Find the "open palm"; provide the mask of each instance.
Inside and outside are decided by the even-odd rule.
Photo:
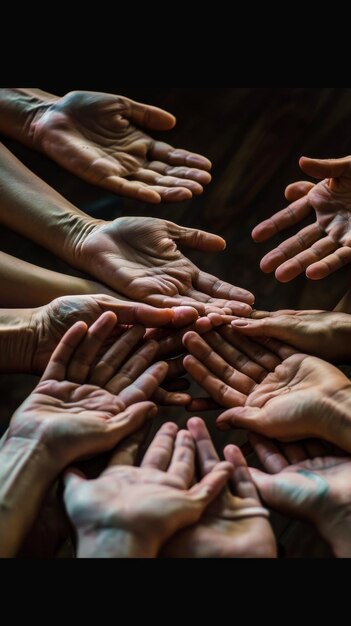
[[[322,160],[302,158],[299,163],[304,172],[322,181],[315,185],[308,183],[298,183],[289,187],[286,192],[287,198],[298,198],[286,208],[256,227],[253,232],[254,241],[262,242],[282,231],[297,224],[314,211],[316,216],[315,223],[303,229],[296,235],[288,239],[266,256],[261,263],[262,270],[269,273],[275,271],[277,279],[286,283],[306,271],[307,277],[316,280],[322,279],[351,262],[351,156],[342,159],[330,160]]]
[[[239,314],[250,315],[254,296],[246,290],[235,287],[201,271],[177,249],[177,244],[204,252],[216,252],[224,250],[226,244],[222,238],[205,232],[181,227],[168,221],[158,219],[129,217],[118,219],[110,223],[106,222],[96,224],[93,230],[86,234],[75,251],[77,265],[89,273],[99,277],[105,283],[132,299],[159,307],[166,307],[184,305],[194,306],[202,313],[214,311],[222,313],[224,308]]]
[[[340,556],[350,556],[351,552],[350,514],[351,504],[350,478],[351,472],[351,457],[333,455],[322,442],[313,439],[304,444],[282,445],[279,449],[275,443],[253,434],[250,440],[266,472],[252,469],[251,473],[262,497],[268,506],[281,512],[301,519],[305,519],[315,524],[321,534]]]
[[[165,201],[182,201],[191,198],[193,194],[202,194],[203,185],[210,183],[211,177],[208,172],[211,168],[211,164],[206,158],[152,139],[149,135],[133,125],[152,130],[169,130],[175,126],[175,117],[158,108],[134,102],[125,97],[102,93],[75,91],[40,108],[33,120],[31,132],[35,147],[76,175],[91,183],[95,184],[118,194],[154,203]]]

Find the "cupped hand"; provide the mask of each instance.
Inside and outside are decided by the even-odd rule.
[[[163,555],[167,557],[182,558],[273,558],[277,556],[276,544],[272,529],[267,518],[268,514],[263,508],[256,489],[251,478],[246,462],[239,448],[231,445],[225,449],[225,459],[232,464],[230,480],[232,493],[227,486],[217,497],[208,508],[197,524],[183,530],[173,537],[163,550]],[[219,462],[219,458],[204,422],[198,418],[194,418],[188,421],[188,428],[195,441],[201,477],[208,475]]]
[[[105,311],[111,311],[117,315],[118,323],[115,327],[113,333],[107,337],[108,345],[126,330],[124,325],[139,324],[154,328],[155,327],[168,325],[174,328],[184,326],[197,319],[198,315],[195,309],[188,307],[177,307],[173,309],[158,309],[148,305],[114,298],[106,295],[90,295],[88,296],[69,296],[57,298],[49,304],[34,310],[30,324],[32,331],[32,357],[31,372],[41,374],[45,368],[53,351],[64,334],[73,324],[79,320],[91,326]]]
[[[337,556],[351,557],[351,534],[350,529],[351,507],[351,490],[350,486],[351,458],[341,454],[337,456],[332,454],[323,443],[317,440],[312,440],[301,443],[280,445],[256,435],[251,434],[250,441],[266,472],[252,469],[251,473],[254,481],[263,499],[268,506],[282,513],[312,522]]]
[[[148,417],[153,417],[158,411],[150,399],[166,376],[169,367],[164,363],[157,363],[148,367],[158,349],[154,341],[144,345],[125,366],[121,366],[130,351],[130,345],[140,340],[144,333],[144,328],[134,327],[118,341],[99,360],[98,356],[107,337],[113,332],[116,322],[116,315],[107,311],[88,329],[84,322],[78,322],[64,335],[52,356],[41,380],[33,392],[15,413],[10,423],[7,438],[19,438],[39,442],[48,449],[58,468],[63,468],[71,462],[111,449],[125,437],[140,428]]]
[[[211,181],[211,162],[203,156],[170,146],[149,136],[142,129],[163,131],[172,129],[176,122],[174,116],[158,108],[135,102],[122,96],[93,92],[75,91],[39,107],[31,122],[30,135],[33,146],[82,179],[118,194],[153,203],[182,201],[202,193],[203,187]]]
[[[275,338],[289,344],[297,350],[333,362],[348,362],[351,355],[351,315],[344,313],[320,311],[304,311],[284,310],[271,313],[267,312],[254,312],[251,320],[239,319],[232,321],[232,327],[242,335],[253,338],[258,336]]]
[[[316,184],[301,182],[288,187],[285,194],[292,203],[288,207],[257,226],[252,233],[255,241],[262,242],[282,231],[299,223],[311,213],[315,212],[315,223],[302,229],[298,234],[286,240],[264,258],[261,263],[261,269],[268,273],[275,271],[276,278],[282,282],[289,282],[300,274],[306,272],[306,276],[313,280],[322,279],[351,262],[351,157],[332,160],[309,159],[302,157],[300,161],[300,167],[307,174],[322,181]]]
[[[207,507],[222,490],[228,479],[231,466],[227,463],[215,463],[211,470],[199,483],[193,484],[195,469],[195,446],[189,431],[179,431],[175,424],[169,423],[162,426],[146,453],[140,467],[133,467],[138,447],[133,440],[120,448],[113,457],[107,470],[96,480],[88,481],[73,472],[67,473],[65,480],[66,487],[64,496],[67,512],[78,532],[78,557],[100,557],[155,558],[166,541],[179,530],[197,522]]]
[[[197,230],[181,227],[171,222],[159,219],[127,217],[110,222],[97,222],[81,238],[74,251],[76,265],[82,269],[129,298],[158,307],[172,307],[181,305],[194,307],[202,314],[211,312],[224,313],[232,313],[244,316],[251,315],[254,296],[246,290],[238,288],[200,270],[178,250],[178,245],[209,253],[225,250],[225,241],[216,235]]]
[[[195,381],[202,386],[219,405],[229,409],[217,419],[217,426],[222,430],[228,430],[233,427],[243,428],[285,441],[292,441],[312,437],[319,437],[335,442],[339,430],[339,437],[344,436],[345,445],[350,446],[350,437],[346,430],[345,416],[349,410],[347,404],[351,398],[351,385],[349,379],[335,367],[319,359],[302,354],[295,354],[293,349],[277,342],[277,351],[280,355],[282,362],[259,383],[243,372],[241,368],[232,366],[201,338],[194,333],[189,333],[184,340],[191,355],[184,358],[185,368]],[[344,433],[340,431],[344,423]],[[270,347],[275,340],[270,340]]]

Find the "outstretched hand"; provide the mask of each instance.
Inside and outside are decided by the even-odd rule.
[[[99,222],[82,234],[74,251],[74,263],[82,270],[92,275],[119,292],[131,299],[159,307],[191,306],[196,308],[200,314],[213,312],[220,313],[231,313],[244,316],[251,314],[254,297],[250,292],[228,284],[213,276],[203,272],[180,252],[177,245],[207,253],[223,251],[226,245],[224,240],[219,236],[202,231],[181,227],[171,222],[159,219],[127,217],[110,222]]]
[[[32,120],[29,134],[34,147],[74,174],[87,181],[121,195],[152,203],[184,201],[203,192],[203,186],[211,182],[211,162],[203,156],[170,146],[149,136],[141,129],[163,131],[172,129],[176,123],[174,116],[156,107],[135,102],[122,96],[94,92],[74,91],[61,98],[44,103],[38,108]]]
[[[66,487],[64,497],[68,515],[76,528],[78,536],[78,557],[133,558],[155,558],[166,541],[179,530],[198,521],[204,511],[222,490],[228,479],[231,468],[229,463],[215,463],[208,474],[198,483],[193,483],[195,471],[195,447],[190,432],[180,431],[174,423],[163,425],[146,453],[140,467],[134,467],[139,442],[132,438],[117,449],[106,471],[96,480],[88,481],[73,471],[66,474],[65,482]]]
[[[261,263],[261,269],[268,273],[275,271],[276,278],[282,282],[288,282],[305,272],[307,277],[313,280],[322,279],[351,262],[351,157],[332,160],[309,159],[302,157],[300,161],[300,167],[307,174],[322,181],[315,185],[307,182],[300,182],[289,186],[286,191],[287,200],[293,201],[288,207],[257,226],[253,232],[253,239],[258,242],[263,242],[280,232],[299,223],[314,211],[316,218],[315,223],[303,229],[296,235],[288,239],[264,257]]]

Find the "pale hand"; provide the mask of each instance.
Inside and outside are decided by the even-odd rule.
[[[266,256],[261,263],[261,269],[268,273],[275,271],[276,278],[282,282],[289,282],[300,274],[306,272],[306,276],[313,280],[322,279],[351,262],[351,157],[332,160],[309,159],[302,157],[300,161],[300,167],[306,174],[323,181],[317,184],[302,182],[288,187],[285,194],[289,200],[294,200],[288,207],[257,226],[252,233],[255,241],[262,242],[282,231],[295,225],[306,218],[310,213],[315,212],[315,223],[303,229],[296,235],[288,239]]]
[[[31,362],[27,370],[41,374],[45,368],[53,351],[64,334],[73,324],[79,320],[91,326],[105,311],[111,311],[117,315],[118,325],[107,339],[108,345],[126,331],[123,325],[142,324],[149,327],[156,327],[166,325],[177,327],[185,325],[197,318],[197,314],[195,310],[188,307],[179,307],[172,309],[158,309],[151,306],[125,300],[120,300],[103,294],[101,295],[77,296],[68,296],[57,298],[49,304],[34,310],[30,323],[32,330],[32,346],[30,350],[26,350],[27,354],[31,352]]]
[[[152,203],[184,201],[203,192],[203,186],[211,181],[210,171],[211,163],[205,157],[156,141],[141,129],[165,131],[172,129],[176,122],[174,116],[158,108],[138,103],[121,96],[93,92],[73,91],[60,98],[38,106],[29,127],[29,138],[33,147],[47,155],[72,173],[86,181],[104,188],[117,194]]]
[[[268,506],[284,514],[312,522],[318,529],[321,535],[331,546],[336,556],[351,557],[351,535],[350,530],[351,508],[351,491],[350,486],[351,458],[339,452],[337,456],[318,440],[312,440],[299,444],[285,444],[278,448],[273,442],[252,434],[249,440],[267,473],[252,469],[251,473],[263,499]]]
[[[111,449],[124,438],[140,428],[148,417],[153,417],[157,412],[155,405],[147,400],[152,396],[167,374],[168,368],[164,362],[147,367],[157,351],[157,346],[150,342],[135,354],[128,371],[119,366],[122,357],[124,336],[95,364],[102,347],[116,325],[116,316],[108,311],[100,317],[88,331],[85,323],[79,322],[70,328],[60,342],[53,354],[41,380],[33,392],[14,414],[6,437],[37,441],[48,449],[57,467],[62,469],[72,462]],[[138,327],[134,327],[129,333],[138,333]],[[135,339],[140,340],[145,329]]]
[[[271,525],[266,517],[253,515],[262,505],[255,487],[249,473],[246,462],[239,448],[235,446],[228,446],[225,450],[225,459],[232,464],[231,481],[232,493],[227,486],[208,508],[198,523],[178,533],[164,548],[163,555],[167,557],[180,558],[273,558],[277,556],[277,548]],[[194,418],[188,421],[188,428],[195,440],[201,476],[206,476],[219,462],[219,458],[204,422],[198,418]]]
[[[189,432],[179,431],[175,424],[169,423],[162,427],[147,451],[140,467],[133,467],[138,447],[133,440],[120,448],[112,459],[108,468],[97,480],[88,481],[73,472],[67,473],[65,481],[66,487],[64,496],[67,512],[78,533],[78,557],[116,558],[121,557],[134,558],[156,558],[163,544],[180,529],[197,522],[207,507],[223,488],[229,477],[230,467],[229,463],[217,463],[209,474],[200,482],[192,486],[195,470],[195,445]]]
[[[158,219],[129,217],[118,219],[112,222],[100,222],[93,224],[80,238],[73,252],[75,265],[84,271],[96,277],[104,283],[131,299],[158,307],[193,306],[202,314],[213,312],[226,312],[244,316],[251,315],[254,296],[249,292],[226,283],[213,276],[201,271],[179,251],[177,245],[209,253],[225,250],[225,242],[221,237],[201,231],[181,227],[171,222]]]
[[[258,336],[275,338],[288,344],[297,350],[326,360],[330,362],[348,363],[351,353],[351,316],[345,313],[304,310],[306,311],[283,310],[271,313],[256,311],[252,314],[252,319],[234,320],[232,324],[233,328],[243,336],[254,338]]]

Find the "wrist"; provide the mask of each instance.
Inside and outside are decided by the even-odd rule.
[[[0,89],[0,130],[5,134],[16,140],[32,148],[36,148],[34,135],[35,125],[35,121],[41,118],[51,104],[57,101],[58,97],[37,89],[32,89],[19,88],[15,89]]]
[[[128,559],[139,558],[157,558],[157,549],[136,535],[130,532],[113,528],[105,528],[107,529],[81,530],[77,529],[77,536],[78,540],[77,553],[77,558],[124,558]]]
[[[59,473],[53,464],[50,453],[40,442],[13,436],[7,436],[0,451],[0,557],[8,557],[15,556],[34,521],[49,487],[54,481]]]
[[[32,320],[33,316],[33,309],[0,309],[0,372],[5,373],[33,373],[32,364],[32,360],[35,352],[36,338]]]

